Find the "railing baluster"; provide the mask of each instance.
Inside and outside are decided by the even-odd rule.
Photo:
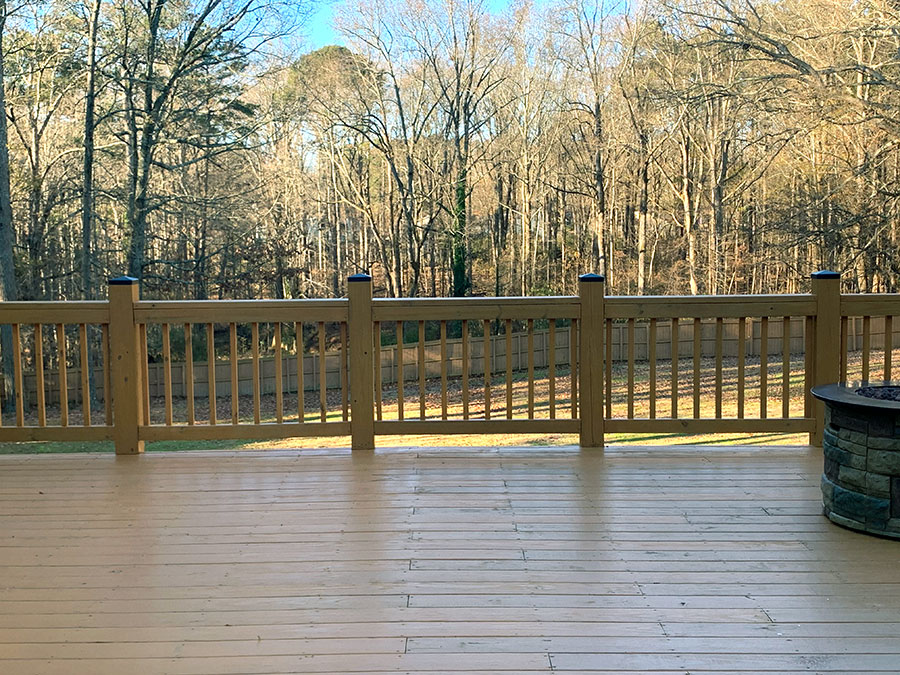
[[[42,427],[46,426],[46,411],[45,388],[43,358],[43,336],[41,324],[35,324],[33,328],[34,332],[34,352],[36,387],[36,395],[38,419],[38,426]]]
[[[109,324],[102,324],[101,328],[102,336],[102,351],[103,371],[104,393],[105,422],[107,426],[111,426],[113,422],[112,415],[112,405],[110,361]],[[90,413],[89,402],[88,400],[88,418]]]
[[[528,319],[527,326],[528,380],[528,418],[533,419],[535,415],[535,397],[534,374],[534,323],[533,319]]]
[[[745,363],[746,341],[746,317],[740,317],[738,324],[738,370],[737,393],[737,418],[741,420],[744,416],[745,390]]]
[[[627,321],[627,419],[634,419],[634,398],[635,372],[635,319],[630,317]]]
[[[670,350],[671,348],[671,415],[672,419],[677,419],[678,415],[678,400],[679,396],[678,381],[678,363],[679,341],[679,319],[674,317],[671,321]]]
[[[447,325],[445,320],[440,321],[440,349],[441,371],[441,404],[442,408],[441,417],[445,421],[448,417],[448,394],[447,371]]]
[[[216,362],[214,332],[214,324],[210,323],[207,326],[207,370],[208,390],[209,412],[209,422],[210,426],[215,426],[217,421],[216,410]]]
[[[318,322],[319,369],[319,393],[320,415],[320,422],[327,422],[327,376],[326,341],[325,326],[324,322]]]
[[[694,318],[693,325],[693,332],[692,336],[693,340],[693,417],[697,420],[700,416],[701,366],[701,351],[702,323],[700,318]]]
[[[871,341],[871,321],[870,316],[865,316],[863,319],[863,343],[862,366],[862,379],[865,383],[869,381],[870,369]]]
[[[230,350],[231,399],[232,424],[236,426],[239,422],[239,390],[238,367],[237,340],[236,323],[230,323],[229,328]]]
[[[403,321],[396,321],[396,369],[398,420],[404,420],[404,382],[403,339]]]
[[[81,384],[82,410],[83,412],[83,425],[87,427],[91,427],[91,401],[90,378],[89,346],[87,336],[87,328],[86,324],[80,324],[79,329]],[[106,356],[105,341],[104,342],[104,386],[106,386],[106,377],[109,369],[105,367]],[[111,416],[107,415],[107,424],[109,424]]]
[[[507,419],[513,419],[513,392],[512,369],[512,336],[511,319],[505,319],[505,345],[506,351],[505,360],[506,372],[505,376],[506,380],[506,415]]]
[[[56,324],[56,335],[58,347],[58,378],[60,402],[60,425],[64,427],[68,425],[68,395],[67,372],[67,358],[66,339],[63,324]]]
[[[297,373],[297,407],[298,423],[305,423],[305,395],[304,372],[304,355],[303,326],[302,322],[294,322],[295,336],[295,357]]]
[[[578,360],[579,348],[578,342],[580,339],[578,329],[578,320],[573,318],[570,322],[569,356],[570,368],[570,395],[571,419],[578,419],[578,370],[579,364]]]
[[[348,361],[349,353],[347,341],[347,322],[341,322],[340,327],[340,339],[341,343],[340,358],[341,389],[342,409],[342,421],[349,421],[349,374]]]
[[[484,419],[489,421],[491,413],[491,377],[492,373],[491,358],[490,320],[483,320],[483,339],[484,391]]]
[[[424,420],[426,417],[426,386],[425,341],[425,321],[418,321],[417,367],[419,384],[419,418]]]
[[[282,424],[284,419],[283,400],[283,381],[282,338],[282,327],[280,322],[276,322],[274,327],[275,371],[275,388],[276,410],[276,420],[278,424]]]
[[[892,378],[892,361],[893,339],[893,316],[889,315],[885,317],[884,344],[884,380],[889,382]]]
[[[762,317],[760,327],[760,419],[766,419],[768,411],[768,317]]]
[[[24,412],[23,379],[21,353],[22,348],[20,330],[20,325],[16,323],[12,324],[13,344],[14,379],[16,402],[16,426],[24,426]]]
[[[193,358],[192,335],[192,328],[190,323],[185,323],[184,328],[185,356],[185,361],[183,382],[185,390],[187,419],[187,425],[195,425],[194,392],[194,371]]]
[[[606,319],[605,324],[605,372],[604,381],[606,417],[611,419],[612,415],[612,393],[613,389],[612,366],[612,356],[613,352],[612,347],[612,342],[613,324],[612,319]]]
[[[549,319],[548,349],[548,377],[549,413],[550,419],[556,419],[556,404],[555,400],[556,390],[556,319]]]
[[[259,326],[258,322],[251,322],[251,347],[252,371],[253,411],[254,424],[260,424],[261,420],[261,411],[260,366],[259,339]]]
[[[375,335],[375,345],[374,349],[375,359],[375,420],[381,420],[382,394],[383,384],[381,378],[381,322],[377,320],[372,327],[372,331]]]
[[[651,317],[648,328],[648,350],[649,372],[649,419],[656,419],[656,411],[657,395],[656,391],[657,381],[657,319]]]
[[[463,420],[469,420],[469,345],[468,320],[463,320],[461,324],[462,338],[462,388]]]
[[[815,316],[806,316],[804,324],[804,417],[809,418],[813,416],[813,402],[811,391],[814,379],[815,357],[814,352]]]
[[[165,426],[172,426],[173,422],[172,397],[172,384],[171,361],[170,338],[170,331],[168,322],[161,325],[162,335],[163,359],[164,383]]]
[[[840,378],[842,382],[846,382],[847,378],[848,356],[848,317],[844,316],[841,319],[840,353]]]
[[[722,418],[723,389],[723,342],[724,324],[723,319],[720,317],[716,319],[715,336],[715,418],[718,419]]]
[[[147,324],[141,323],[139,329],[140,353],[141,361],[140,365],[142,394],[141,395],[143,410],[143,417],[145,424],[150,425],[151,421],[150,414],[150,395],[149,372],[149,351],[147,335]]]
[[[782,356],[783,360],[782,367],[782,417],[786,419],[790,417],[790,389],[791,367],[791,321],[790,317],[783,317],[783,323]],[[846,369],[846,350],[845,352],[844,366]]]

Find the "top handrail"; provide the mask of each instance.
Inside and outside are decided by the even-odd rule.
[[[249,300],[163,301],[139,301],[134,304],[134,320],[140,323],[208,323],[253,322],[263,323],[307,321],[312,322],[346,322],[348,314],[348,299],[308,299],[292,300]],[[227,313],[223,316],[225,306]]]
[[[105,301],[10,301],[0,303],[0,324],[60,324],[98,324],[109,323],[109,303]]]
[[[463,320],[486,320],[569,319],[579,319],[581,308],[579,298],[575,296],[541,296],[537,297],[419,298],[387,299],[372,299],[373,321]]]
[[[816,314],[816,301],[814,296],[809,294],[781,295],[768,294],[763,295],[697,296],[609,296],[605,298],[605,317],[612,319],[646,318],[651,319],[696,318],[704,319],[713,318],[736,318],[774,316],[811,316]]]
[[[841,316],[869,316],[900,315],[900,293],[892,294],[841,294]]]

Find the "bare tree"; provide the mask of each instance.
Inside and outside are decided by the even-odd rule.
[[[8,6],[6,0],[0,0],[0,301],[13,301],[19,299],[16,280],[14,251],[15,237],[11,202],[10,179],[4,69],[6,54],[4,47],[8,14]],[[9,402],[11,389],[13,365],[12,357],[13,351],[11,326],[4,324],[0,330],[0,346],[3,362],[4,401]]]
[[[124,128],[119,135],[128,148],[128,177],[126,218],[130,236],[127,259],[128,273],[139,279],[143,278],[148,234],[148,216],[157,206],[150,193],[152,173],[159,168],[175,168],[173,164],[163,165],[157,157],[158,147],[168,134],[177,134],[185,117],[192,111],[190,99],[185,96],[196,83],[214,73],[224,88],[216,98],[221,112],[235,111],[236,94],[227,91],[234,84],[228,80],[244,67],[248,54],[270,39],[266,17],[271,5],[261,0],[202,0],[184,5],[165,0],[140,0],[135,7],[130,0],[118,0],[116,8],[116,29],[120,44],[117,81],[122,93]],[[226,135],[208,151],[220,153],[238,144],[243,134],[238,130],[238,138]],[[198,138],[184,138],[181,142],[196,145]]]

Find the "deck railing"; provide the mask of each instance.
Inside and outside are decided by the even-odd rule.
[[[840,295],[837,273],[814,273],[811,295],[605,297],[602,276],[581,276],[578,296],[521,298],[373,299],[370,276],[350,276],[348,299],[261,301],[140,301],[132,278],[111,279],[108,302],[0,303],[2,346],[12,361],[0,421],[0,441],[63,440],[113,440],[118,454],[141,453],[145,441],[241,439],[350,435],[354,449],[372,448],[377,435],[540,433],[577,433],[582,447],[603,447],[605,433],[808,433],[812,444],[821,444],[824,412],[808,393],[813,385],[848,379],[892,379],[900,294]],[[242,351],[250,353],[251,384],[242,397],[238,368]],[[153,357],[162,371],[161,396],[151,397],[148,363]],[[269,393],[261,388],[263,363],[275,379]],[[174,396],[174,344],[183,355]],[[511,349],[516,331],[524,331],[525,353]],[[541,358],[536,358],[535,334],[543,334]],[[25,396],[26,376],[34,381],[33,395]],[[382,356],[385,343],[393,352],[390,362]],[[205,353],[205,362],[194,362],[194,352]]]

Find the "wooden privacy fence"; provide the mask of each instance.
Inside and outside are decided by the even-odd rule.
[[[376,435],[484,433],[578,433],[583,447],[602,447],[605,433],[809,433],[811,443],[821,444],[824,411],[808,392],[812,386],[844,379],[890,380],[897,360],[893,353],[900,294],[841,295],[836,272],[812,274],[812,294],[743,296],[605,297],[603,277],[581,276],[578,296],[518,298],[373,299],[370,276],[350,276],[348,298],[331,300],[140,301],[134,279],[111,279],[108,302],[0,303],[0,351],[6,371],[0,441],[59,440],[113,440],[118,454],[138,454],[147,440],[269,439],[308,436],[351,435],[354,449],[373,448]],[[159,337],[161,361],[151,365],[147,332]],[[34,380],[33,407],[27,404],[25,381]],[[205,361],[194,363],[195,346],[205,348]],[[161,381],[151,387],[150,369],[161,370]],[[183,348],[183,363],[173,365],[173,353]]]

